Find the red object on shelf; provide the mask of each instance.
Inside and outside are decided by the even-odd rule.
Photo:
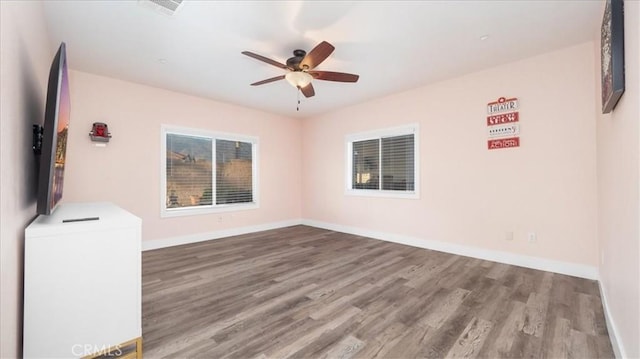
[[[92,130],[89,134],[92,141],[103,142],[109,142],[109,139],[112,137],[109,131],[108,132],[108,127],[106,123],[95,122],[94,124],[93,122]]]

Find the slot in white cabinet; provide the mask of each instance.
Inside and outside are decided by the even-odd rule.
[[[141,337],[141,219],[110,203],[72,203],[60,205],[50,216],[39,216],[25,229],[24,292],[24,336],[23,353],[25,358],[83,357],[137,338]],[[63,220],[79,220],[98,216],[99,220],[84,220],[64,223]]]

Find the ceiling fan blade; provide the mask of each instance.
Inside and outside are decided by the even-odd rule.
[[[334,46],[327,42],[325,40],[319,44],[306,55],[300,63],[300,68],[310,70],[316,67],[328,57],[334,50]]]
[[[315,79],[328,81],[345,82],[357,82],[359,78],[359,75],[346,73],[326,71],[309,71],[308,73],[312,75]]]
[[[247,51],[243,51],[242,54],[243,54],[250,57],[264,62],[283,69],[290,69],[290,68],[283,64],[274,60],[272,60],[263,56]]]
[[[285,77],[285,75],[280,75],[282,76],[279,76],[271,78],[256,82],[251,84],[251,86],[256,86],[272,82],[284,79]]]
[[[315,92],[312,84],[310,82],[308,85],[300,89],[304,96],[308,98],[314,96],[315,94]]]

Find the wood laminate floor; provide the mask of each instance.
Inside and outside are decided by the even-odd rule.
[[[573,277],[438,252],[305,226],[286,228],[143,252],[143,329],[144,353],[146,358],[226,358],[473,358],[614,358],[607,331],[597,282]]]

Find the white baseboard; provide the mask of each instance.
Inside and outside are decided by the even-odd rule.
[[[613,349],[616,358],[627,358],[626,352],[624,348],[623,343],[618,340],[618,331],[612,316],[610,312],[607,298],[607,294],[602,284],[601,280],[598,281],[604,312],[605,320],[609,336]]]
[[[189,235],[158,239],[142,241],[142,250],[145,251],[180,245],[199,242],[226,237],[245,234],[281,228],[302,224],[300,219],[295,219],[278,222],[274,222],[250,226],[241,227]]]
[[[408,236],[382,232],[307,219],[303,219],[301,224],[321,228],[378,239],[412,246],[427,249],[498,262],[513,265],[584,278],[594,280],[598,280],[598,271],[596,267],[529,256],[456,244],[419,238]]]

